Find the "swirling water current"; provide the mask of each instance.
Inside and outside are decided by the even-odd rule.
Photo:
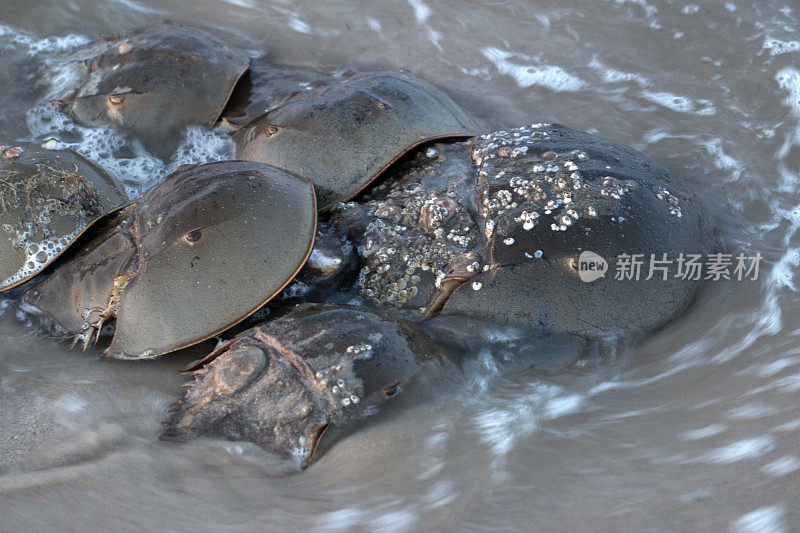
[[[529,349],[506,333],[451,325],[453,335],[468,339],[460,378],[420,400],[405,398],[338,443],[301,475],[277,475],[274,459],[249,444],[202,440],[182,445],[158,442],[159,424],[184,377],[175,372],[197,353],[141,363],[104,360],[40,337],[7,302],[0,311],[0,530],[129,530],[378,529],[401,531],[434,528],[570,530],[790,531],[800,529],[800,233],[800,6],[790,1],[705,2],[640,0],[350,1],[41,0],[0,2],[0,138],[12,141],[55,137],[107,167],[136,196],[181,164],[232,157],[232,143],[223,134],[190,129],[174,158],[164,163],[112,130],[79,127],[45,104],[69,85],[72,74],[62,68],[57,56],[102,34],[169,19],[203,28],[258,56],[305,68],[361,70],[403,68],[441,87],[468,110],[497,129],[539,122],[557,122],[598,134],[647,152],[695,190],[706,204],[727,249],[764,256],[757,282],[712,282],[683,317],[635,347],[610,346],[597,356]]]

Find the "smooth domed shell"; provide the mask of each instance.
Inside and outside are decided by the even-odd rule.
[[[126,194],[105,171],[55,140],[49,140],[42,145],[29,143],[0,147],[0,291],[20,284],[38,273],[46,267],[98,219],[128,202]]]
[[[77,52],[74,57],[86,58],[87,72],[70,105],[70,112],[76,121],[85,124],[113,124],[137,136],[151,152],[163,157],[175,148],[184,128],[189,125],[201,125],[210,128],[215,124],[230,97],[237,82],[249,65],[249,57],[198,29],[172,24],[161,24],[135,30],[107,42],[90,45],[85,53]]]
[[[253,121],[235,135],[237,157],[267,163],[311,179],[315,184],[320,208],[325,209],[336,203],[350,199],[363,189],[394,161],[421,143],[438,139],[468,137],[480,131],[482,127],[441,90],[402,71],[359,74],[324,88],[301,93]]]
[[[281,291],[305,263],[312,249],[316,228],[316,202],[312,183],[275,168],[255,162],[225,161],[196,166],[176,172],[141,199],[134,224],[138,231],[141,265],[121,292],[113,341],[105,354],[118,357],[137,358],[159,355],[199,342],[228,328],[248,316]]]

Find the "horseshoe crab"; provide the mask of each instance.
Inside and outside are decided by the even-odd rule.
[[[535,124],[530,127],[492,133],[461,143],[435,145],[399,171],[399,175],[377,188],[363,205],[352,203],[337,208],[333,223],[362,245],[362,265],[358,283],[361,296],[397,307],[418,309],[423,317],[441,314],[465,315],[523,329],[595,339],[618,333],[641,335],[664,324],[689,304],[701,282],[662,274],[650,279],[617,279],[613,272],[589,283],[580,280],[577,265],[582,251],[594,252],[610,264],[619,256],[636,254],[647,260],[677,259],[681,253],[709,253],[714,244],[701,207],[689,191],[646,155],[595,136],[556,125]]]
[[[251,122],[234,135],[238,158],[263,162],[309,178],[315,183],[320,207],[323,211],[336,203],[352,198],[403,155],[423,143],[439,139],[472,137],[483,128],[440,90],[402,71],[366,73],[352,76],[329,86],[300,93]]]
[[[126,193],[100,168],[55,140],[49,140],[43,144],[23,143],[12,147],[0,146],[0,291],[19,285],[40,272],[101,217],[128,203]]]
[[[341,431],[374,411],[377,406],[399,393],[424,365],[430,366],[441,360],[431,340],[415,325],[367,309],[336,305],[301,304],[285,316],[246,331],[222,345],[194,366],[194,380],[190,382],[164,424],[163,440],[185,440],[199,436],[209,436],[254,442],[268,451],[295,458],[302,468],[312,460],[322,436]]]
[[[249,67],[249,59],[245,54],[194,28],[165,23],[131,31],[91,45],[72,55],[72,60],[83,60],[85,65],[81,84],[52,103],[66,108],[77,122],[87,125],[111,124],[137,136],[149,151],[163,158],[176,148],[181,131],[188,125],[202,125],[210,128],[217,122],[239,79]]]
[[[104,324],[115,321],[114,338],[104,354],[118,358],[138,359],[158,356],[196,343],[213,336],[250,315],[282,289],[302,267],[311,252],[316,226],[316,207],[313,183],[260,163],[241,161],[225,161],[181,168],[141,198],[105,220],[102,227],[41,282],[25,291],[22,299],[55,320],[68,334],[86,346],[94,335],[98,338]]]

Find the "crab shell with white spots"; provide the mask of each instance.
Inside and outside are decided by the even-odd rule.
[[[346,204],[338,208],[333,221],[354,238],[361,234],[362,265],[358,283],[362,297],[399,307],[418,309],[425,318],[438,314],[461,315],[536,332],[575,335],[591,340],[616,335],[640,335],[658,328],[680,313],[692,300],[702,282],[660,272],[648,279],[649,258],[677,260],[681,254],[705,254],[714,250],[714,238],[701,206],[690,191],[645,154],[595,136],[557,125],[536,124],[529,127],[491,133],[463,143],[438,144],[419,154],[362,204]],[[578,264],[582,252],[593,252],[608,262],[609,270],[604,277],[587,282],[580,279]],[[639,279],[616,278],[615,260],[627,254],[644,262]]]
[[[284,316],[244,332],[224,344],[189,369],[195,369],[193,381],[189,383],[164,424],[163,440],[185,440],[200,436],[219,437],[253,442],[271,452],[295,459],[300,467],[306,467],[314,456],[322,437],[329,441],[335,433],[341,433],[407,387],[423,367],[428,373],[443,362],[436,347],[422,330],[413,324],[368,309],[322,304],[301,304]]]
[[[128,199],[123,189],[101,168],[69,149],[59,142],[51,139],[42,144],[28,143],[0,147],[0,291],[19,285],[39,273],[51,263],[96,222],[102,217],[128,203]]]

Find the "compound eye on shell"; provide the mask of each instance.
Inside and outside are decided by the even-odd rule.
[[[117,106],[122,104],[124,102],[125,96],[121,94],[113,94],[108,96],[108,100],[109,104]]]
[[[202,236],[202,232],[200,229],[196,229],[189,232],[184,236],[184,240],[189,244],[193,244],[200,240]]]

